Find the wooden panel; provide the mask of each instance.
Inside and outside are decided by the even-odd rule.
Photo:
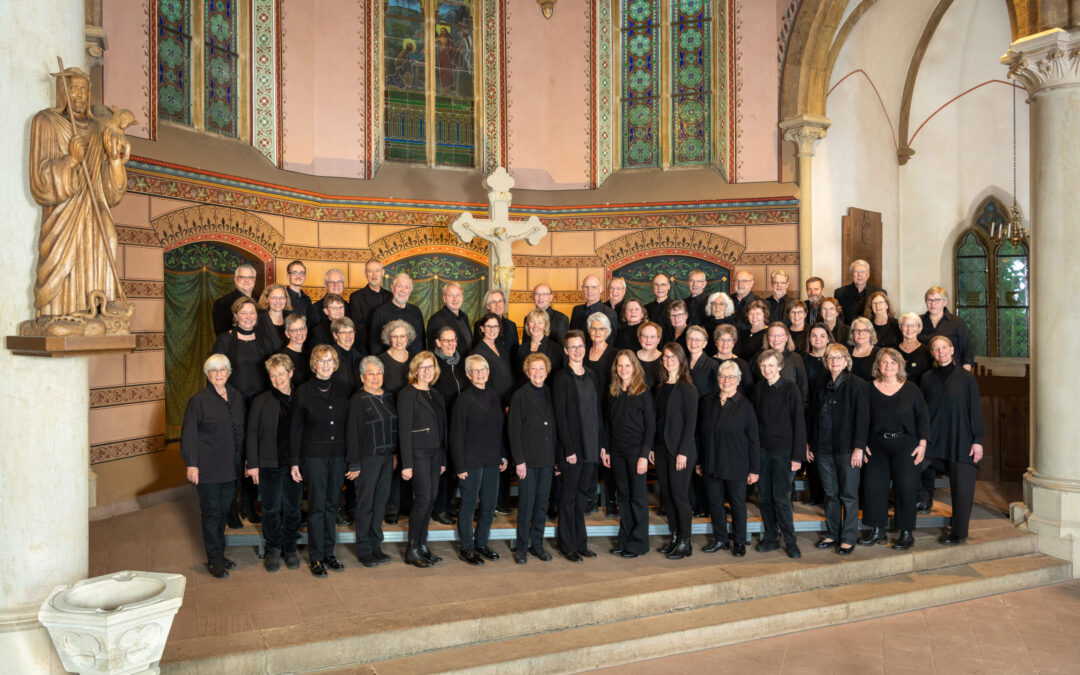
[[[849,207],[847,215],[842,217],[842,266],[841,275],[845,284],[851,282],[849,268],[852,261],[862,259],[870,263],[870,275],[869,284],[881,287],[882,233],[882,224],[881,213]]]

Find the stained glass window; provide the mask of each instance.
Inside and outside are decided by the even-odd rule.
[[[624,168],[654,167],[659,165],[659,96],[658,81],[660,74],[660,25],[659,2],[652,0],[624,0],[622,15],[622,94],[621,98],[622,120],[622,163]]]
[[[158,0],[158,39],[157,60],[158,118],[191,125],[191,42],[190,9],[188,0]]]
[[[204,102],[206,130],[233,137],[238,136],[237,105],[238,66],[236,0],[204,0],[204,24],[205,28],[204,47],[205,74],[204,79]]]
[[[1029,353],[1029,313],[1028,252],[1026,246],[1005,241],[996,248],[995,255],[995,269],[997,336],[997,356],[1027,357]]]
[[[970,331],[973,351],[977,355],[989,355],[988,325],[989,313],[988,308],[989,283],[987,251],[977,234],[970,230],[961,238],[961,244],[956,253],[956,312],[966,323]]]
[[[672,130],[673,148],[672,165],[708,164],[711,160],[711,72],[708,46],[712,40],[709,4],[703,0],[672,0]]]
[[[435,164],[473,166],[475,162],[475,122],[473,16],[473,0],[440,0],[436,4],[419,0],[386,0],[384,58],[386,78],[385,99],[385,155],[388,160],[427,163],[429,134],[434,134]],[[434,64],[433,85],[429,91],[427,63],[430,57]],[[433,12],[433,29],[428,33],[427,12]],[[429,119],[428,103],[431,98],[434,104],[434,119]]]

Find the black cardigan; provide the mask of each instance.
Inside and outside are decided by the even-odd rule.
[[[814,452],[819,452],[820,411],[825,402],[829,400],[832,429],[830,451],[835,454],[849,454],[856,449],[866,449],[869,429],[869,386],[866,381],[850,372],[844,372],[838,386],[834,389],[828,388],[832,380],[830,373],[824,375],[814,388],[814,394],[808,421],[809,443]]]
[[[599,437],[598,450],[607,448],[607,437],[606,428],[603,422],[602,397],[598,390],[595,374],[588,368],[583,368],[583,376],[597,392],[595,399],[595,407],[591,410],[583,410],[574,379],[576,376],[568,365],[567,367],[555,374],[552,386],[552,395],[558,440],[558,455],[561,461],[572,455],[578,455],[579,461],[587,461],[584,455],[584,444],[582,440],[581,415],[595,415]]]
[[[362,468],[362,458],[393,455],[397,452],[399,443],[398,418],[394,394],[384,390],[381,395],[374,395],[361,388],[350,398],[346,440],[347,448],[346,461],[350,471]]]
[[[199,468],[199,483],[221,483],[236,480],[239,460],[244,447],[244,427],[245,409],[242,394],[226,382],[227,403],[210,384],[193,395],[189,401],[183,420],[180,445],[181,455],[187,467]]]
[[[450,449],[455,472],[459,473],[501,464],[504,454],[503,443],[505,419],[501,402],[497,393],[491,388],[480,389],[470,385],[458,397],[452,411],[450,427]]]
[[[278,448],[278,431],[280,419],[281,403],[275,395],[275,390],[271,389],[256,396],[252,402],[247,421],[246,448],[246,459],[248,468],[279,468],[279,455],[288,448]]]
[[[940,368],[936,367],[923,375],[920,387],[929,410],[931,433],[926,456],[949,461],[974,465],[973,458],[969,455],[972,443],[982,443],[986,432],[981,410],[978,388],[975,376],[970,372],[954,364],[945,378]]]
[[[304,458],[318,458],[344,457],[349,398],[331,379],[330,393],[324,394],[316,388],[327,381],[313,378],[296,389],[292,405],[292,415],[290,431],[290,464],[299,465]]]
[[[515,391],[511,399],[508,420],[508,435],[512,460],[515,465],[524,463],[532,467],[545,467],[554,466],[556,437],[555,414],[550,390],[547,386],[535,387],[531,382],[527,382]]]
[[[687,457],[688,464],[694,464],[696,459],[696,447],[695,438],[699,398],[696,390],[692,384],[685,382],[678,382],[673,385],[662,383],[656,391],[666,386],[674,387],[668,400],[665,418],[661,420],[657,411],[657,437],[662,439],[669,454],[676,455],[681,454]]]
[[[698,360],[690,370],[690,376],[700,399],[718,391],[718,385],[717,374],[719,366],[719,362],[706,354],[702,353]]]
[[[737,392],[721,406],[720,393],[714,393],[701,399],[698,432],[699,463],[705,476],[727,480],[745,481],[750,474],[759,474],[760,444],[757,418],[750,400],[741,393]]]
[[[427,392],[420,391],[413,385],[408,385],[397,395],[397,405],[400,435],[401,469],[409,469],[413,467],[413,450],[422,449],[445,451],[447,439],[447,421],[445,404],[439,391],[431,387]],[[445,458],[440,463],[445,466]]]
[[[491,347],[481,340],[479,343],[475,344],[472,353],[484,357],[488,363],[490,372],[487,386],[493,387],[499,395],[504,406],[508,405],[511,396],[514,390],[514,379],[511,352],[502,345],[498,344],[500,351],[498,355],[493,351]]]

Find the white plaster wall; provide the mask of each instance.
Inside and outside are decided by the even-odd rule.
[[[956,0],[946,13],[925,54],[912,98],[910,131],[915,154],[900,171],[901,240],[898,294],[905,306],[920,307],[924,291],[931,285],[941,285],[953,292],[953,245],[959,233],[969,227],[976,208],[987,195],[994,195],[1007,206],[1011,206],[1012,176],[1012,88],[998,59],[1008,47],[1011,38],[1009,22],[1004,6],[992,0]],[[1026,221],[1029,211],[1028,113],[1024,91],[1017,91],[1017,198]]]
[[[87,576],[88,551],[87,488],[88,452],[88,366],[86,357],[50,359],[15,356],[0,347],[0,369],[8,383],[0,407],[0,624],[38,605],[54,586],[73,582]],[[53,78],[58,54],[68,66],[85,66],[83,38],[84,16],[82,0],[0,0],[0,43],[5,46],[0,52],[0,101],[0,126],[5,140],[0,151],[0,202],[5,205],[5,216],[0,222],[0,270],[0,335],[14,335],[18,321],[33,318],[32,293],[41,210],[30,196],[26,171],[30,121],[35,111],[53,105]],[[52,650],[42,629],[6,632],[8,625],[0,629],[0,673],[49,673]]]

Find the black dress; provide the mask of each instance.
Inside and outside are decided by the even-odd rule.
[[[220,353],[228,357],[232,368],[228,383],[236,388],[244,397],[246,403],[270,386],[264,362],[274,352],[270,340],[256,332],[254,340],[241,340],[238,336],[239,328],[234,328],[220,334],[214,344],[213,353]]]

